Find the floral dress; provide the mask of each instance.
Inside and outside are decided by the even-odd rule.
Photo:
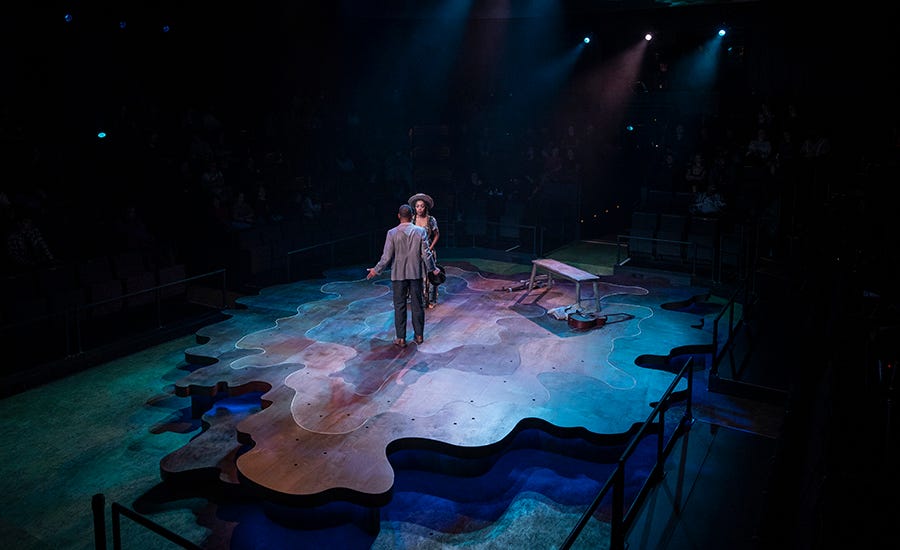
[[[429,246],[431,246],[435,238],[439,231],[437,221],[435,217],[429,214],[427,218],[426,225],[420,225],[417,217],[416,224],[426,229]],[[433,307],[437,300],[437,285],[432,285],[426,273],[424,282],[425,302],[427,307]],[[437,261],[436,250],[432,249],[432,253],[436,263]]]

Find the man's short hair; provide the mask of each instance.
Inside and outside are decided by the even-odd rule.
[[[401,204],[398,210],[398,214],[401,219],[411,220],[413,215],[411,207],[407,204]]]

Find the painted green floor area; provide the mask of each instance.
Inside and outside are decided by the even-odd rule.
[[[30,549],[61,548],[74,550],[95,548],[91,503],[93,495],[103,493],[108,501],[128,505],[160,483],[159,464],[161,457],[185,444],[200,428],[185,420],[183,433],[155,432],[154,427],[172,422],[189,403],[188,399],[177,398],[166,390],[170,382],[184,375],[184,349],[195,342],[193,335],[173,340],[28,391],[0,400],[0,415],[4,419],[0,433],[5,443],[0,451],[0,492],[7,496],[0,508],[0,526],[4,548]],[[168,511],[153,519],[176,529],[191,540],[203,540],[206,531],[197,524],[195,514],[205,503],[185,501],[182,506]]]
[[[548,257],[601,276],[613,275],[614,266],[619,259],[617,255],[617,246],[614,242],[600,241],[576,241],[548,253]]]
[[[576,241],[549,252],[546,256],[601,276],[613,275],[614,267],[619,259],[615,243],[604,241]],[[511,275],[522,274],[525,278],[530,274],[532,256],[513,252],[480,250],[476,256],[471,248],[446,248],[439,251],[439,261],[465,261],[483,271],[501,275]]]

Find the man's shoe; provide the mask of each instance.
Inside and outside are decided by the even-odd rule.
[[[414,340],[416,344],[422,344],[424,340],[423,336],[415,336]]]
[[[404,349],[407,345],[406,340],[403,338],[396,338],[393,343],[398,346]]]

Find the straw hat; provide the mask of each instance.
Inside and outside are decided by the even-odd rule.
[[[409,198],[408,204],[414,208],[415,208],[415,203],[419,200],[423,200],[428,207],[429,210],[433,209],[434,205],[433,199],[428,195],[424,193],[417,193]]]

